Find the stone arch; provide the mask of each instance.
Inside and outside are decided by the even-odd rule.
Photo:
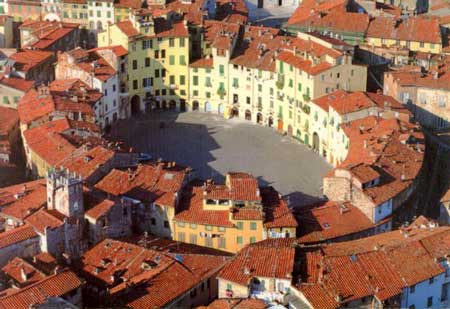
[[[318,134],[316,133],[318,132],[314,132],[313,135],[313,146],[312,144],[313,149],[315,152],[319,152],[320,146],[320,139]]]
[[[247,120],[251,121],[252,117],[250,110],[246,110],[245,113],[245,120]]]
[[[134,95],[131,100],[131,114],[133,115],[137,115],[141,112],[140,103],[140,97],[138,95]]]
[[[257,123],[259,124],[263,124],[263,117],[262,113],[258,112],[260,113],[257,113]]]
[[[192,110],[194,111],[198,111],[199,109],[199,102],[196,100],[194,101],[193,102]]]

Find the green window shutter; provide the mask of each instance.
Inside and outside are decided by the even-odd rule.
[[[194,86],[198,86],[198,76],[193,76],[193,84]]]
[[[252,230],[256,230],[257,226],[256,222],[251,222],[250,225],[250,229]]]
[[[174,65],[175,63],[175,56],[174,55],[170,55],[169,58],[169,63],[170,65]]]
[[[237,244],[242,244],[243,242],[242,236],[237,236]]]
[[[237,222],[237,228],[238,230],[242,230],[243,228],[243,223],[241,222]]]
[[[180,83],[181,85],[185,85],[185,76],[184,75],[180,75]]]
[[[254,237],[250,237],[250,243],[252,243],[252,244],[256,242],[256,238]]]
[[[185,58],[185,56],[184,55],[180,55],[180,65],[186,65]]]

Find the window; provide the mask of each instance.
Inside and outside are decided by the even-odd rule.
[[[175,76],[174,75],[170,75],[169,78],[169,83],[171,84],[175,84]]]
[[[432,277],[429,279],[429,283],[430,285],[434,283],[434,277]]]
[[[191,289],[190,296],[192,298],[196,297],[197,293],[196,289],[195,287],[192,291]]]
[[[225,227],[218,227],[218,231],[221,232],[225,232]]]
[[[180,65],[186,65],[185,56],[184,55],[180,55]]]
[[[156,78],[159,78],[160,74],[159,75],[159,70],[157,69],[156,68],[154,74]]]
[[[174,55],[170,55],[169,58],[169,63],[170,65],[174,65],[175,63],[175,56]]]
[[[239,86],[238,78],[233,78],[233,82],[232,86],[236,88],[240,87]]]
[[[424,42],[420,42],[420,46],[421,48],[425,47],[425,43]]]
[[[213,239],[210,237],[206,237],[205,240],[205,246],[208,247],[213,247]]]
[[[428,297],[427,302],[427,307],[432,307],[433,305],[433,297]]]
[[[161,58],[164,59],[165,59],[166,54],[165,56],[165,50],[161,50]]]
[[[218,248],[226,248],[226,242],[225,237],[219,237],[218,240]]]
[[[251,238],[250,236],[250,243],[255,243],[256,242],[256,238],[252,236]]]
[[[232,290],[232,284],[228,283],[227,284],[227,290]]]
[[[237,222],[237,228],[238,230],[242,230],[243,228],[243,222]]]
[[[180,38],[180,47],[185,47],[185,38]]]
[[[156,219],[155,218],[151,218],[151,225],[156,225]]]
[[[149,67],[150,65],[150,59],[151,58],[147,57],[145,59],[145,67]]]
[[[412,285],[410,288],[410,292],[412,295],[415,291],[415,285]]]
[[[133,80],[133,89],[136,89],[134,90],[138,89],[138,81],[137,80]]]
[[[133,60],[132,64],[133,70],[137,70],[138,64],[137,60]]]
[[[181,227],[185,227],[185,223],[183,222],[177,222],[177,226]]]
[[[438,106],[441,107],[446,107],[446,97],[443,95],[439,95],[438,100]]]
[[[224,74],[224,65],[219,65],[219,72],[222,77]]]
[[[256,222],[250,222],[250,230],[256,230],[257,226]]]
[[[190,243],[193,244],[197,244],[197,235],[195,234],[190,234]]]
[[[237,244],[242,244],[243,243],[243,239],[242,236],[237,236]]]
[[[185,85],[185,76],[184,75],[180,75],[180,85]]]
[[[169,47],[174,47],[174,38],[169,38]]]
[[[185,233],[183,232],[178,232],[178,241],[185,242]]]
[[[168,221],[164,221],[164,228],[165,228],[169,229],[170,227],[169,222]]]
[[[159,59],[159,51],[157,50],[155,50],[154,55],[155,59]]]
[[[193,84],[194,86],[198,86],[198,76],[193,76]]]
[[[249,104],[251,103],[251,101],[250,97],[246,97],[246,103]]]
[[[206,225],[205,228],[207,231],[212,231],[212,226],[208,225]]]

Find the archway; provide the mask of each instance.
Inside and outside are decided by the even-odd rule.
[[[239,117],[239,109],[235,107],[235,108],[232,109],[232,117]]]
[[[315,152],[319,152],[320,142],[320,140],[318,135],[315,131],[313,134],[313,149]]]
[[[273,126],[273,117],[270,116],[268,120],[268,126],[271,127]]]
[[[162,109],[165,110],[167,109],[167,103],[164,99],[162,102]]]
[[[180,110],[181,112],[185,112],[186,110],[186,101],[184,99],[180,99]]]
[[[140,97],[138,95],[134,95],[131,100],[131,114],[133,115],[137,115],[139,114],[141,110],[140,109]]]
[[[197,101],[193,101],[193,105],[192,110],[194,111],[198,111],[199,109],[199,102]]]
[[[259,124],[263,124],[263,117],[261,113],[257,113],[257,123]]]
[[[208,101],[206,101],[205,104],[205,112],[211,112],[212,110],[212,106],[210,102]]]
[[[291,136],[293,135],[293,130],[292,125],[288,125],[288,135]]]
[[[224,105],[225,104],[219,104],[218,108],[218,112],[219,114],[223,114],[224,112],[224,108],[225,110]]]
[[[251,117],[251,112],[248,110],[246,110],[245,113],[245,120],[251,121],[252,115]]]
[[[174,100],[170,100],[169,105],[169,109],[174,110],[176,109],[176,101]]]

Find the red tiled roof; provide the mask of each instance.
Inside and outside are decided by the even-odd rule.
[[[96,220],[107,214],[112,208],[116,203],[114,201],[107,199],[104,200],[87,211],[86,210],[85,216],[87,216],[95,220]]]
[[[23,225],[21,226],[16,228],[2,233],[0,233],[0,249],[3,248],[7,247],[11,245],[16,244],[21,242],[38,236],[32,227],[28,225]]]
[[[128,51],[121,45],[115,45],[113,46],[109,46],[99,47],[89,50],[90,51],[96,51],[111,50],[117,57],[121,57],[127,55],[128,55]]]
[[[247,287],[254,276],[259,277],[283,279],[291,280],[294,268],[294,263],[295,249],[291,247],[254,246],[250,245],[241,250],[221,271],[218,275],[218,278],[236,283],[243,286]]]
[[[28,130],[24,131],[24,138],[26,143],[29,148],[52,167],[58,167],[59,165],[64,163],[65,159],[72,155],[76,148],[59,134],[71,128],[66,118],[61,120],[56,120]]]
[[[10,108],[0,106],[0,136],[5,136],[9,135],[10,132],[18,123],[19,118],[17,110]]]
[[[9,205],[1,209],[1,214],[10,217],[22,220],[28,216],[35,211],[42,207],[46,204],[47,196],[46,186],[43,185],[36,188],[16,201]]]
[[[40,188],[41,186],[45,186],[47,180],[43,179],[38,179],[40,180],[36,180],[6,187],[0,189],[0,206],[5,206],[15,202],[25,193],[26,194],[30,193],[35,190]]]
[[[262,309],[269,308],[269,305],[260,299],[249,298],[247,299],[217,299],[211,303],[207,306],[201,306],[197,309],[251,309],[249,308],[256,309]]]
[[[45,229],[47,228],[54,229],[60,227],[65,223],[60,219],[61,214],[56,214],[57,216],[53,215],[55,211],[51,211],[44,209],[40,209],[40,210],[31,215],[25,219],[25,222],[31,226],[41,234],[45,234]]]
[[[360,210],[350,203],[349,202],[341,203],[330,201],[320,205],[319,205],[303,210],[299,210],[297,215],[299,222],[299,230],[300,234],[299,241],[301,243],[313,243],[327,241],[332,239],[349,235],[374,228],[375,225]]]
[[[7,77],[3,75],[1,76],[0,77],[0,84],[12,88],[25,92],[31,89],[34,83],[34,81],[30,81],[18,78],[12,77]]]
[[[44,303],[47,299],[49,297],[61,296],[81,287],[83,283],[72,271],[66,270],[62,272],[48,277],[38,282],[4,297],[0,298],[0,308],[15,308],[19,309],[23,308],[26,309],[33,305]]]
[[[45,275],[33,266],[21,258],[19,257],[15,257],[6,264],[1,270],[9,277],[20,284],[26,283],[27,284],[31,284],[41,280],[45,278]],[[25,274],[25,279],[23,275],[23,274]]]
[[[176,201],[176,195],[183,185],[186,176],[188,172],[186,168],[178,166],[172,167],[165,163],[158,163],[155,165],[148,164],[140,165],[134,170],[126,171],[114,169],[100,181],[96,184],[96,188],[116,196],[124,195],[144,201],[157,203],[164,206],[175,207]]]
[[[63,164],[66,169],[79,175],[84,179],[88,178],[94,173],[102,166],[108,163],[114,156],[114,151],[108,149],[101,146],[97,146],[92,149],[85,152],[67,162],[68,163]]]
[[[14,66],[18,71],[22,71],[27,72],[30,70],[35,68],[42,63],[49,60],[54,56],[52,52],[33,50],[24,50],[16,53],[10,56],[10,60],[16,61]]]
[[[213,58],[211,57],[209,58],[203,58],[195,60],[189,64],[190,67],[197,68],[213,68]]]
[[[83,271],[96,279],[104,285],[110,288],[110,296],[116,304],[129,306],[135,308],[149,308],[162,307],[189,291],[193,287],[212,275],[221,268],[225,261],[223,257],[191,254],[187,255],[181,254],[174,256],[161,252],[118,241],[107,239],[97,245],[83,255]],[[115,283],[112,279],[114,273],[120,273],[120,277],[124,279],[123,283]],[[136,288],[128,289],[128,284],[132,284]]]
[[[264,226],[267,228],[294,227],[298,227],[298,224],[290,209],[288,207],[287,203],[273,187],[261,187],[261,193],[263,201],[263,210],[265,215]]]
[[[194,186],[186,189],[183,193],[180,203],[180,211],[175,216],[174,220],[177,221],[188,222],[192,223],[218,226],[233,227],[232,223],[229,219],[229,210],[203,210],[203,186]]]
[[[367,38],[380,38],[418,42],[425,42],[437,44],[442,44],[442,38],[438,18],[414,16],[403,20],[401,18],[381,17],[377,17],[370,22],[367,32]]]

